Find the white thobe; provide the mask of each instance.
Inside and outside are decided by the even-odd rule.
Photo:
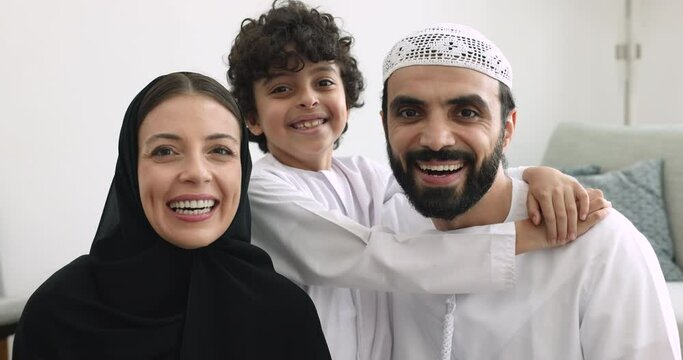
[[[401,189],[388,168],[361,157],[333,158],[331,169],[314,172],[281,165],[272,155],[267,155],[254,164],[249,190],[252,212],[252,241],[271,255],[276,270],[304,287],[315,303],[334,360],[375,359],[393,359],[401,349],[392,347],[392,321],[404,315],[391,312],[391,296],[383,291],[400,291],[441,294],[476,292],[509,288],[514,284],[515,231],[512,223],[478,227],[469,235],[432,231],[426,234],[421,231],[434,228],[431,222],[420,215],[407,203]],[[391,223],[399,220],[407,229],[398,235],[380,224]]]
[[[610,215],[572,243],[560,248],[526,253],[516,257],[517,282],[514,288],[474,294],[455,295],[456,306],[452,313],[452,359],[490,360],[495,359],[573,359],[609,360],[614,359],[661,360],[680,359],[679,337],[667,288],[655,254],[647,239],[618,211],[611,209]],[[447,296],[415,294],[395,298],[393,311],[413,313],[413,317],[401,317],[395,327],[403,332],[395,333],[394,342],[410,343],[412,353],[404,352],[394,359],[440,359],[439,346],[444,335],[443,326]],[[513,180],[513,197],[508,222],[527,218],[525,202],[528,189],[525,183]],[[401,231],[399,223],[391,226]]]

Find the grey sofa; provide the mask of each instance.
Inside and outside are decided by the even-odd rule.
[[[13,334],[22,311],[26,303],[27,299],[25,298],[11,298],[0,296],[0,360],[9,359],[8,338]]]
[[[589,124],[585,123],[562,123],[553,132],[542,161],[544,165],[563,168],[592,164],[601,166],[604,171],[619,169],[630,165],[637,161],[658,158],[663,159],[663,188],[665,205],[668,216],[670,229],[674,245],[675,263],[683,269],[683,124],[673,125],[623,126]],[[667,282],[678,326],[679,335],[683,335],[683,282]]]

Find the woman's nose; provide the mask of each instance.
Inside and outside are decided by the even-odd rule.
[[[183,164],[184,168],[180,176],[180,180],[184,182],[201,183],[206,182],[210,182],[211,178],[211,174],[207,166],[206,161],[203,156],[194,156],[187,159]]]

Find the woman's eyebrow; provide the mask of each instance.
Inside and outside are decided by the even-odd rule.
[[[213,140],[228,139],[234,142],[239,143],[240,141],[235,137],[229,134],[221,133],[216,133],[210,135],[206,137],[206,140]]]
[[[160,134],[156,134],[152,135],[145,140],[144,143],[146,145],[156,140],[161,139],[173,140],[176,141],[181,140],[181,137],[175,134],[169,133],[158,133]]]

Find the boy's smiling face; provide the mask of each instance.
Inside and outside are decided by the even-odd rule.
[[[332,61],[311,62],[307,60],[299,72],[283,71],[274,73],[272,77],[257,80],[254,84],[254,96],[257,113],[249,116],[249,130],[256,135],[264,134],[268,142],[268,150],[282,163],[292,167],[315,171],[329,169],[335,142],[342,134],[348,118],[348,112],[342,80],[339,67]]]

